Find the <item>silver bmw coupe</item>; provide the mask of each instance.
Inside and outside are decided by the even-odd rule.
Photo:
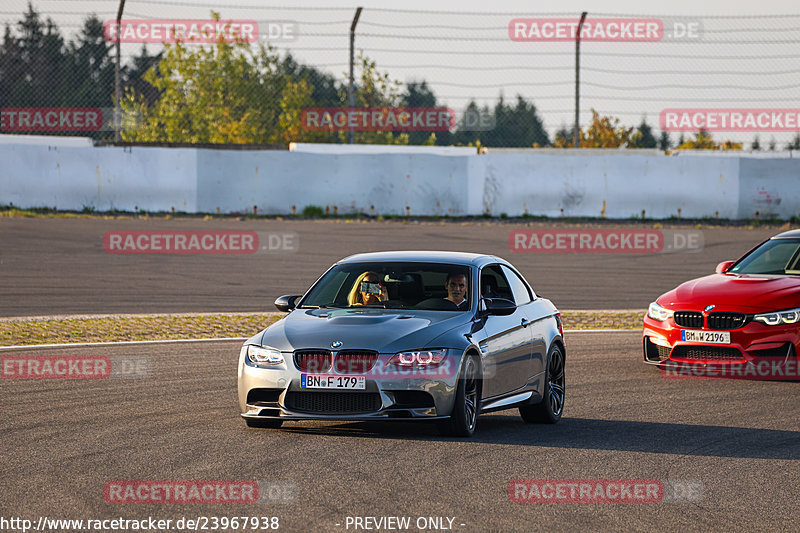
[[[445,435],[468,437],[474,433],[478,414],[517,407],[525,423],[556,423],[562,416],[565,398],[565,347],[560,313],[549,300],[537,296],[519,272],[508,262],[496,256],[451,252],[382,252],[353,255],[336,263],[315,282],[305,294],[278,297],[274,305],[288,315],[243,343],[238,364],[238,399],[242,416],[249,427],[278,428],[286,420],[436,420]]]

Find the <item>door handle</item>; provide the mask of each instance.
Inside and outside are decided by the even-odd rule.
[[[521,326],[524,328],[526,328],[530,323],[526,318],[522,318],[521,321]]]

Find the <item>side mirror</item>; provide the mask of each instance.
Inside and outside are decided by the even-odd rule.
[[[513,314],[517,308],[516,304],[510,300],[502,298],[482,298],[481,315],[494,315],[505,316]]]
[[[280,297],[275,300],[274,304],[278,310],[284,312],[288,312],[292,311],[295,307],[295,301],[303,295],[285,295]]]
[[[715,271],[716,273],[721,274],[725,273],[736,261],[724,261],[720,263],[716,267]]]

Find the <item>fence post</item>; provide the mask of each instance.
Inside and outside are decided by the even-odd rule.
[[[355,106],[354,93],[354,48],[355,30],[363,7],[357,7],[350,29],[350,40],[349,75],[349,80],[348,95],[349,107],[352,108]],[[351,125],[349,128],[349,144],[354,144],[354,132]],[[350,122],[348,119],[348,125]]]
[[[120,107],[121,93],[121,82],[120,78],[121,60],[121,20],[124,9],[125,0],[120,0],[119,6],[116,19],[117,27],[117,31],[115,47],[116,54],[115,65],[115,91],[114,114],[114,133],[115,142],[121,141],[121,111]]]
[[[582,27],[588,12],[583,11],[578,25],[576,37],[575,62],[575,107],[574,130],[574,148],[579,148],[580,135],[579,118],[579,90],[580,68],[580,42]]]

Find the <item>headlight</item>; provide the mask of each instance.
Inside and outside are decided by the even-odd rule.
[[[280,351],[274,348],[249,345],[247,351],[247,358],[252,365],[259,366],[272,366],[282,364],[284,363],[284,359]]]
[[[392,364],[403,367],[431,367],[439,365],[446,358],[446,349],[436,349],[432,350],[426,350],[402,352],[396,353],[390,360],[388,364]]]
[[[660,321],[664,321],[673,316],[674,312],[665,308],[661,306],[655,302],[650,304],[647,314],[647,316],[655,320]]]
[[[794,324],[800,321],[800,308],[769,313],[755,314],[754,320],[759,321],[767,325],[772,326],[782,324]]]

